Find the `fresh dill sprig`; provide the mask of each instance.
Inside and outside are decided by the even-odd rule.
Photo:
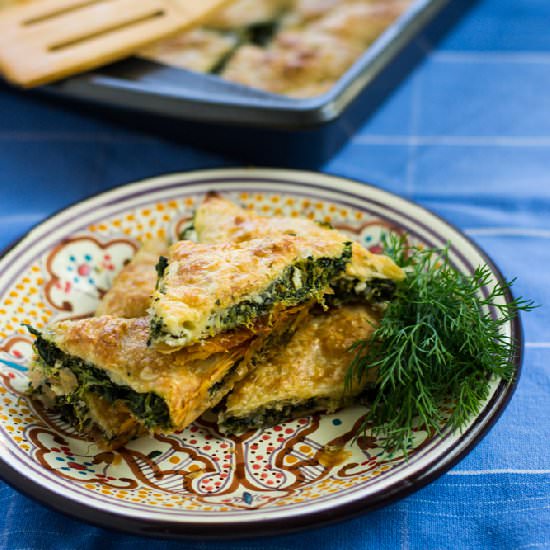
[[[510,301],[503,300],[514,281],[496,284],[489,266],[478,267],[473,274],[467,275],[453,268],[449,260],[448,248],[437,250],[408,246],[406,237],[391,235],[384,239],[385,252],[406,271],[406,279],[398,285],[394,299],[389,303],[380,323],[370,338],[357,341],[352,348],[354,356],[347,374],[347,385],[351,385],[354,378],[361,380],[369,370],[375,369],[377,373],[375,395],[359,434],[368,429],[384,438],[384,448],[389,451],[402,450],[406,455],[416,426],[438,435],[444,425],[458,431],[477,413],[488,396],[491,376],[510,381],[514,374],[515,343],[501,329],[521,311],[529,311],[535,307],[534,303],[521,298]]]

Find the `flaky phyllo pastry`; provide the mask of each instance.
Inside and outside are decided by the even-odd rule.
[[[145,316],[150,305],[151,296],[154,291],[157,279],[155,267],[161,255],[166,255],[168,248],[168,243],[161,239],[146,241],[127,265],[125,265],[115,278],[112,286],[102,299],[96,311],[96,316],[111,315],[116,317],[133,318]]]
[[[202,243],[215,243],[224,242],[243,243],[248,241],[268,237],[305,235],[318,242],[344,242],[349,240],[347,236],[326,224],[303,218],[276,216],[260,216],[235,204],[216,194],[209,194],[195,213],[192,227],[186,230]],[[371,303],[387,301],[392,296],[396,281],[402,280],[404,276],[403,271],[389,258],[383,255],[371,253],[357,242],[352,242],[352,255],[343,272],[337,275],[331,283],[334,293],[340,302],[359,299]]]
[[[355,401],[365,390],[367,379],[345,386],[345,374],[350,361],[349,345],[371,333],[403,272],[388,258],[370,253],[338,231],[309,220],[279,217],[260,217],[218,196],[209,195],[194,216],[194,227],[177,243],[148,242],[120,272],[92,318],[60,321],[35,334],[35,357],[31,370],[31,389],[33,396],[60,413],[79,431],[89,433],[105,446],[115,447],[142,433],[181,430],[207,410],[217,407],[222,429],[230,433],[266,426],[284,419],[319,411],[332,411]],[[195,242],[185,238],[192,234]]]
[[[333,412],[355,401],[366,389],[374,373],[360,380],[351,380],[351,385],[346,387],[346,373],[353,355],[349,348],[359,339],[368,337],[374,330],[379,314],[361,303],[333,309],[328,312],[312,312],[300,322],[291,338],[283,344],[272,348],[254,363],[254,367],[244,380],[236,384],[222,406],[219,420],[221,431],[228,433],[237,433],[253,429],[268,427],[290,418],[305,416],[318,411]]]
[[[211,338],[205,345],[194,345],[170,354],[161,354],[148,346],[149,322],[147,318],[128,319],[106,316],[55,323],[41,333],[35,332],[37,338],[35,345],[37,355],[31,370],[32,393],[48,406],[56,408],[81,431],[88,431],[102,441],[114,446],[146,430],[153,432],[183,429],[203,413],[217,404],[249,370],[251,358],[270,345],[291,326],[298,312],[289,310],[271,326],[257,326],[254,334],[245,329]]]
[[[154,251],[161,252],[168,246],[161,242],[147,242],[120,272],[93,318],[55,323],[37,335],[35,344],[36,356],[31,369],[31,384],[33,395],[49,407],[57,410],[81,431],[88,432],[105,446],[115,447],[140,434],[150,431],[169,431],[184,428],[204,412],[217,404],[248,371],[251,358],[259,355],[276,341],[279,336],[292,328],[300,310],[288,309],[268,326],[259,320],[253,333],[247,329],[228,332],[168,355],[158,353],[148,346],[150,320],[145,317],[156,282]]]
[[[346,268],[352,257],[351,242],[342,239],[322,240],[305,236],[278,235],[239,243],[200,244],[189,241],[181,241],[172,245],[167,258],[163,258],[158,267],[159,279],[152,303],[151,342],[159,351],[168,351],[192,344],[226,331],[244,327],[253,328],[259,318],[276,316],[280,312],[312,300],[322,301],[331,284]]]
[[[249,374],[229,395],[221,409],[220,426],[225,432],[236,432],[272,425],[286,418],[302,416],[318,411],[333,411],[355,401],[371,380],[366,378],[345,388],[345,374],[352,357],[348,349],[356,340],[368,337],[373,331],[381,312],[380,305],[392,297],[396,281],[403,279],[403,272],[388,257],[372,253],[353,241],[351,258],[343,272],[332,281],[330,294],[324,300],[332,305],[328,311],[317,310],[307,313],[293,336],[254,360],[254,367]],[[324,224],[304,218],[276,216],[271,217],[261,216],[240,207],[217,194],[209,194],[196,211],[192,225],[186,228],[185,235],[204,243],[228,242],[242,243],[264,237],[305,235],[320,241],[346,241],[346,236]]]

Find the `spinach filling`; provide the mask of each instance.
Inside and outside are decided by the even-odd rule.
[[[150,346],[154,340],[159,339],[162,335],[170,336],[166,334],[166,333],[163,321],[159,317],[153,316],[150,322],[149,333],[149,337],[147,341],[147,345]]]
[[[212,335],[244,326],[250,327],[256,320],[269,314],[275,306],[280,305],[289,308],[303,303],[314,297],[322,301],[325,290],[336,277],[344,271],[352,256],[352,242],[345,242],[342,255],[336,258],[321,258],[315,259],[311,257],[301,260],[285,268],[280,276],[272,282],[264,291],[257,295],[249,297],[238,303],[224,310],[216,312],[209,318],[206,328]],[[168,332],[161,318],[156,316],[151,319],[150,332],[150,342],[162,338],[181,338],[184,333],[176,335]],[[160,275],[166,269],[166,265],[159,262],[157,269]],[[159,279],[158,288],[162,290],[162,280]]]
[[[234,434],[242,433],[246,431],[264,428],[274,426],[286,420],[303,417],[318,411],[329,410],[342,407],[350,404],[351,400],[344,399],[337,402],[334,398],[320,397],[314,397],[307,400],[296,403],[274,403],[256,411],[252,415],[241,417],[227,417],[221,423],[224,432]]]
[[[330,397],[313,397],[301,402],[278,402],[267,405],[248,416],[239,417],[231,416],[223,419],[220,424],[224,433],[233,434],[239,434],[251,430],[271,427],[289,420],[307,416],[316,412],[327,411],[331,412],[355,404],[366,404],[371,401],[375,386],[370,382],[358,396],[344,395],[340,398]]]
[[[80,433],[90,428],[93,421],[92,420],[89,415],[89,410],[86,404],[81,399],[77,398],[73,395],[66,396],[60,396],[56,398],[55,404],[55,408],[59,414],[62,420],[77,428]]]
[[[240,417],[231,416],[224,419],[221,423],[224,433],[237,434],[248,431],[276,425],[286,420],[306,415],[319,408],[319,399],[315,398],[311,398],[306,401],[299,403],[295,403],[277,404],[277,407],[270,408],[269,406],[261,409],[248,416]]]
[[[254,45],[264,47],[268,45],[272,40],[279,28],[279,22],[275,20],[271,21],[258,22],[249,26],[245,31],[245,35],[248,40],[246,40]]]
[[[248,326],[256,319],[269,313],[275,306],[280,304],[286,307],[292,307],[303,303],[314,297],[321,298],[325,290],[336,276],[344,270],[351,257],[351,244],[347,244],[342,256],[338,258],[321,258],[316,260],[310,257],[300,261],[290,266],[260,294],[242,301],[214,315],[210,321],[211,325],[222,330],[228,330],[240,326]]]
[[[221,74],[231,59],[239,48],[244,42],[245,37],[242,32],[226,32],[222,34],[224,34],[228,37],[232,37],[235,41],[234,45],[227,50],[224,54],[220,56],[217,60],[212,66],[208,72],[211,74],[215,74],[217,75]],[[189,236],[184,238],[190,238]]]
[[[160,256],[155,268],[158,277],[157,284],[157,289],[159,288],[159,284],[164,275],[165,272],[169,264],[169,262],[167,258],[163,256]]]
[[[115,384],[105,372],[77,357],[71,356],[65,353],[52,343],[48,341],[36,330],[30,329],[31,333],[37,336],[35,348],[43,363],[43,369],[46,375],[55,375],[61,368],[68,368],[75,376],[78,382],[78,386],[74,392],[59,401],[61,412],[65,409],[68,415],[70,411],[64,405],[74,406],[72,414],[79,418],[83,417],[84,411],[76,410],[74,405],[84,401],[82,397],[87,391],[100,396],[111,404],[120,399],[147,428],[160,427],[167,428],[171,427],[170,413],[167,405],[163,398],[153,392],[145,393],[139,393],[128,386]]]
[[[372,305],[392,301],[396,290],[396,283],[389,279],[375,278],[367,282],[361,283],[357,279],[341,278],[332,285],[335,294],[327,297],[326,302],[331,306],[337,306],[360,301]]]
[[[179,232],[178,237],[179,240],[189,240],[196,241],[196,229],[194,223],[194,218],[192,222],[191,220],[187,226],[186,226]]]
[[[248,26],[240,28],[234,28],[230,33],[225,29],[210,28],[215,32],[227,35],[232,35],[236,37],[235,45],[231,48],[213,65],[208,72],[212,74],[221,74],[229,62],[237,52],[241,46],[249,44],[262,47],[267,47],[273,40],[280,26],[280,22],[278,19],[281,14],[275,19],[270,19],[253,23]]]
[[[99,435],[103,442],[113,443],[121,438],[125,440],[134,436],[138,433],[138,429],[133,425],[130,430],[118,433],[110,433],[101,426],[97,425],[90,413],[88,406],[80,397],[76,397],[76,393],[70,395],[58,396],[55,401],[55,409],[63,421],[75,427],[78,432],[87,432],[95,436]]]

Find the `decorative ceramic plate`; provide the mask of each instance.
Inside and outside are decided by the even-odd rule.
[[[56,319],[91,315],[118,270],[135,251],[140,237],[174,237],[207,192],[214,190],[262,214],[302,215],[327,221],[349,233],[373,251],[380,251],[380,234],[388,229],[406,231],[415,242],[437,247],[451,241],[451,260],[457,268],[470,274],[479,264],[489,263],[496,281],[502,279],[497,269],[471,241],[437,216],[399,197],[364,184],[313,173],[269,170],[219,170],[173,175],[124,186],[72,206],[43,222],[4,255],[0,265],[0,474],[7,482],[53,508],[99,525],[147,535],[218,537],[231,537],[279,533],[333,522],[387,503],[405,495],[445,472],[476,444],[501,413],[516,385],[493,382],[487,404],[462,433],[448,433],[436,438],[417,430],[406,462],[400,454],[386,454],[375,437],[362,437],[352,445],[354,430],[366,411],[359,406],[328,415],[314,415],[241,436],[222,437],[207,415],[181,433],[143,437],[114,452],[104,452],[26,396],[28,362],[31,356],[31,339],[22,324],[29,323],[39,328]],[[519,322],[506,327],[507,334],[522,343]],[[326,451],[334,447],[341,449],[337,458]],[[519,377],[520,356],[514,358]]]

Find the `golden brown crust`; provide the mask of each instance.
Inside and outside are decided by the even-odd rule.
[[[167,254],[168,244],[163,240],[152,240],[144,243],[135,255],[114,279],[111,289],[105,294],[96,311],[96,316],[108,315],[127,318],[135,318],[145,316],[150,305],[152,295],[154,291],[157,279],[155,267],[160,256]]]
[[[149,320],[145,318],[135,319],[125,319],[106,316],[72,321],[61,321],[50,326],[44,333],[44,337],[65,353],[81,359],[106,373],[116,385],[128,386],[138,393],[155,393],[167,402],[173,429],[183,429],[205,411],[215,406],[248,372],[253,357],[264,344],[268,336],[281,332],[301,313],[301,308],[293,308],[280,315],[274,326],[262,325],[256,327],[255,335],[245,330],[225,334],[213,339],[206,345],[198,345],[168,355],[158,353],[147,346]],[[143,428],[135,417],[129,418],[129,412],[123,403],[111,405],[92,395],[90,404],[95,407],[91,415],[104,434],[119,441],[142,432]],[[34,364],[35,388],[42,382],[38,378],[43,377],[40,365]],[[63,395],[64,389],[60,388],[58,393]],[[65,393],[71,393],[69,387]]]
[[[194,420],[196,416],[211,406],[208,396],[208,389],[221,380],[231,367],[246,354],[250,341],[237,339],[233,346],[204,358],[186,350],[168,355],[159,354],[147,346],[149,321],[145,318],[135,319],[124,319],[106,316],[80,320],[58,322],[45,331],[45,337],[67,354],[78,357],[106,372],[115,384],[128,386],[138,393],[156,393],[167,402],[174,428],[182,428]]]
[[[278,216],[260,216],[249,210],[245,210],[220,195],[213,194],[206,197],[201,206],[197,209],[194,222],[198,240],[202,243],[212,243],[229,241],[239,243],[268,236],[274,237],[278,235],[306,235],[310,238],[319,241],[349,240],[347,236],[338,231],[328,228],[308,219]],[[352,258],[346,270],[347,274],[364,282],[370,278],[387,278],[398,281],[403,279],[404,273],[388,256],[373,254],[357,243],[353,243]]]
[[[255,239],[287,235],[292,236],[298,236],[322,240],[335,241],[335,233],[320,225],[315,221],[299,217],[267,216],[261,216],[250,210],[245,209],[218,194],[211,194],[206,197],[196,212],[194,218],[194,225],[199,243],[209,244],[225,242],[241,243]],[[338,236],[339,241],[345,241],[346,237]]]
[[[154,295],[151,311],[163,324],[163,329],[175,338],[163,342],[162,337],[153,339],[154,346],[160,342],[177,347],[187,345],[223,331],[224,327],[214,323],[211,319],[216,312],[221,312],[245,299],[254,299],[288,267],[299,261],[308,258],[340,258],[344,251],[344,244],[338,237],[321,241],[307,237],[279,235],[273,238],[254,239],[239,243],[206,244],[183,241],[174,244],[169,251],[169,263],[162,280]]]
[[[219,340],[215,340],[206,347],[201,345],[190,347],[184,351],[167,356],[156,352],[147,345],[149,334],[149,318],[125,319],[109,316],[103,316],[78,320],[57,322],[44,331],[45,337],[53,342],[64,352],[81,358],[108,372],[114,380],[131,386],[141,392],[155,391],[163,382],[175,375],[188,381],[192,386],[198,377],[191,367],[204,359],[205,348],[210,351],[215,347],[223,350],[216,353],[230,353],[234,348],[238,349],[252,337],[252,333],[239,332],[233,342],[227,334],[223,336],[223,345]]]
[[[353,355],[349,348],[356,340],[370,337],[378,321],[378,315],[364,306],[354,305],[332,310],[326,314],[312,315],[301,323],[291,340],[284,346],[279,347],[264,360],[257,363],[255,368],[246,378],[236,385],[233,391],[227,398],[221,419],[231,417],[247,417],[264,408],[277,403],[302,403],[313,398],[331,398],[337,401],[344,396],[346,374]],[[355,383],[346,395],[353,396],[359,394],[368,382],[372,380],[373,374],[359,383]]]

